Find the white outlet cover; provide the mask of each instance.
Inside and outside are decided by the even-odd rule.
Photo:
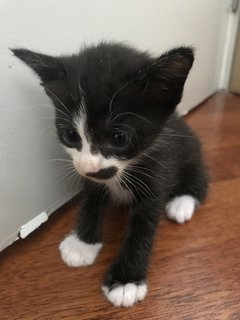
[[[23,239],[25,238],[42,224],[48,220],[48,215],[46,212],[42,212],[37,216],[21,227],[20,230],[19,235],[21,239]]]

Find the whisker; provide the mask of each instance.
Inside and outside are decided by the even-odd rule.
[[[118,93],[123,90],[128,84],[128,82],[126,82],[123,86],[118,89],[113,95],[110,101],[109,106],[108,115],[107,117],[110,121],[112,113],[112,108],[113,102]]]
[[[194,136],[190,135],[185,135],[171,134],[160,133],[160,136],[177,137],[188,138],[194,138]]]
[[[141,119],[152,124],[154,124],[153,122],[148,119],[133,112],[123,112],[125,113],[121,113],[115,116],[115,117],[110,120],[113,121],[119,117],[125,115],[132,115]]]
[[[142,153],[143,156],[147,157],[152,160],[154,161],[164,168],[168,170],[169,170],[169,168],[159,161],[155,159],[155,158],[150,156],[150,155],[146,153]]]
[[[159,181],[154,177],[149,174],[148,174],[145,172],[139,169],[139,170],[136,168],[131,167],[130,170],[134,172],[138,173],[150,178],[155,181],[159,183]],[[152,170],[151,172],[153,172]]]
[[[136,186],[135,180],[134,182],[133,180],[132,182],[131,177],[129,177],[126,173],[126,171],[124,171],[123,174],[122,173],[124,179],[133,186],[140,199],[142,199],[142,189],[140,189],[138,188],[142,186],[141,185],[140,186],[138,182]]]
[[[133,165],[129,167],[131,171],[135,172],[148,177],[160,184],[162,184],[162,182],[151,175],[146,173],[145,170],[146,170],[152,173],[152,174],[156,174],[157,173],[153,171],[147,168],[146,168],[139,166],[133,164]],[[165,179],[167,178],[161,176],[161,179],[167,181],[165,182],[169,182],[169,179]]]
[[[49,162],[53,161],[57,161],[71,163],[73,166],[72,160],[68,159],[60,159],[56,158],[58,159],[51,159],[45,160]]]
[[[133,175],[128,172],[125,172],[129,178],[134,180],[133,182],[137,184],[141,189],[142,192],[143,190],[143,193],[148,193],[146,194],[151,195],[155,197],[155,196],[151,189],[140,179]]]
[[[121,182],[125,185],[126,189],[130,192],[132,196],[134,201],[137,203],[137,200],[133,192],[126,183],[122,177],[123,176],[118,176]],[[124,171],[122,174],[125,179],[124,173]],[[124,192],[124,189],[122,187],[121,185],[121,187]]]
[[[57,99],[57,100],[63,107],[66,111],[68,115],[69,114],[70,116],[70,112],[66,106],[62,101],[53,91],[48,88],[45,88],[46,91],[49,91],[50,94],[53,95],[54,98]]]
[[[87,97],[86,94],[81,86],[80,81],[78,84],[79,93],[81,98],[80,108],[82,108],[82,109],[86,115],[87,113],[86,101]]]

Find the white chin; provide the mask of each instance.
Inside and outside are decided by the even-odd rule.
[[[89,177],[85,175],[83,175],[84,177],[97,183],[106,184],[107,184],[112,181],[114,180],[114,176],[110,178],[106,179],[98,179],[93,177]]]

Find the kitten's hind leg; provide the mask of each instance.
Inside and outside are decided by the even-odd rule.
[[[167,214],[170,219],[175,221],[181,224],[191,219],[193,215],[196,208],[202,203],[206,196],[207,192],[208,179],[206,171],[202,162],[198,160],[195,163],[187,164],[181,171],[179,182],[170,198],[171,200],[167,203],[165,208]]]

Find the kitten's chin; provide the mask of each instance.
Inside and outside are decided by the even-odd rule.
[[[81,170],[77,170],[80,175],[83,176],[83,177],[98,183],[106,184],[114,180],[114,179],[118,173],[118,168],[114,166],[109,166],[111,167],[103,168],[96,172],[90,172],[84,173],[79,171]]]
[[[84,178],[85,178],[92,181],[96,183],[102,184],[106,184],[106,185],[112,182],[113,180],[114,182],[114,177],[109,178],[107,179],[103,179],[91,178],[85,175],[84,174]]]

